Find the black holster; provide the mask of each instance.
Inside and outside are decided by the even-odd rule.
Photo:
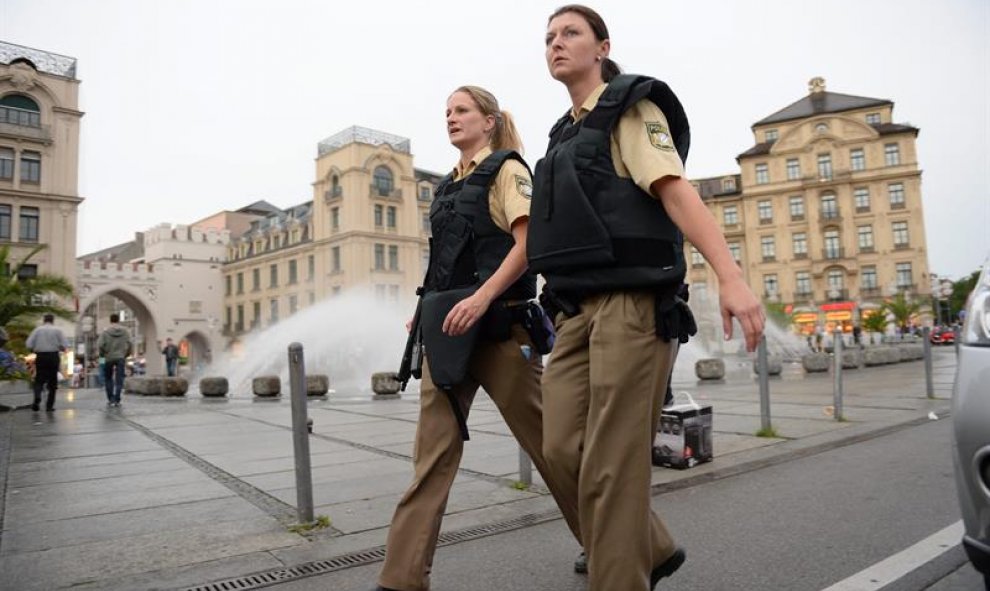
[[[681,344],[687,343],[690,337],[697,333],[697,326],[692,311],[685,301],[678,295],[666,292],[656,294],[655,303],[655,330],[658,337],[665,342],[670,342],[676,339]]]

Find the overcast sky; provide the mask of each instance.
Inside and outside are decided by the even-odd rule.
[[[565,89],[547,75],[542,42],[547,17],[563,0],[348,2],[289,0],[0,0],[0,40],[77,57],[82,119],[80,182],[79,254],[130,240],[134,233],[162,222],[188,223],[224,209],[235,209],[261,198],[283,207],[311,200],[317,142],[353,124],[410,137],[417,167],[446,173],[458,156],[446,139],[443,115],[446,97],[457,86],[470,83],[488,87],[516,117],[532,164],[546,147],[546,130],[569,105]],[[649,74],[667,81],[678,93],[692,122],[692,148],[687,175],[697,177],[739,172],[734,157],[754,144],[750,125],[805,95],[809,78],[824,76],[829,91],[894,100],[894,121],[920,127],[918,147],[931,271],[955,278],[975,270],[990,250],[990,24],[988,0],[806,0],[615,1],[594,3],[610,27],[613,58],[628,71]]]

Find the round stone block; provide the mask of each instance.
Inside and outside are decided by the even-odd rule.
[[[860,350],[856,349],[845,349],[842,353],[842,365],[843,369],[858,369],[862,364],[862,354]]]
[[[259,376],[252,379],[252,390],[255,396],[265,398],[270,398],[279,397],[281,392],[281,384],[279,376]]]
[[[150,396],[156,396],[162,394],[162,378],[155,377],[135,376],[125,379],[125,391],[136,394]]]
[[[802,365],[806,373],[812,373],[827,372],[831,363],[831,358],[827,353],[819,352],[813,352],[802,355]]]
[[[696,376],[701,380],[717,380],[724,379],[725,375],[725,365],[723,360],[719,358],[711,358],[707,359],[701,359],[696,362],[695,367]]]
[[[178,397],[185,396],[188,390],[189,385],[187,379],[182,377],[166,377],[162,379],[161,395],[168,397]]]
[[[867,367],[872,367],[887,364],[890,357],[888,351],[888,347],[882,346],[876,346],[874,347],[867,347],[864,351],[863,364]]]
[[[224,377],[205,377],[200,379],[199,384],[199,389],[202,396],[207,397],[223,397],[227,395],[229,388],[228,380]]]
[[[781,357],[774,355],[768,355],[767,360],[768,375],[775,376],[781,375],[783,368],[783,363]],[[753,360],[752,368],[754,373],[755,374],[759,375],[758,357]]]
[[[375,372],[371,377],[372,389],[375,395],[374,399],[399,398],[400,385],[396,372]]]
[[[306,388],[307,396],[325,396],[329,390],[329,379],[327,375],[318,374],[306,375]]]

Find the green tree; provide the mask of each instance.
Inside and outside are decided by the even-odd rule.
[[[787,305],[776,302],[765,302],[765,307],[767,318],[780,328],[785,330],[790,329],[793,323],[794,313],[787,311]]]
[[[12,261],[9,245],[0,246],[0,327],[5,327],[8,333],[10,347],[13,351],[22,353],[26,352],[24,341],[43,315],[49,313],[67,320],[75,320],[75,313],[59,303],[58,298],[68,298],[74,294],[73,286],[66,278],[56,275],[42,274],[31,277],[21,277],[21,270],[37,254],[46,248],[46,245],[38,245],[20,260]]]
[[[975,287],[978,280],[980,271],[976,270],[970,275],[957,281],[953,282],[952,292],[949,299],[949,308],[950,320],[954,320],[958,318],[959,313],[965,306],[968,297]]]
[[[887,310],[885,306],[881,306],[880,308],[874,311],[868,316],[863,319],[862,324],[863,330],[870,334],[870,342],[873,343],[873,334],[878,332],[881,336],[886,332],[889,322],[887,315]]]
[[[903,330],[907,328],[912,316],[918,313],[922,306],[920,302],[907,299],[903,292],[898,292],[897,295],[887,301],[884,307],[894,318],[895,324]]]

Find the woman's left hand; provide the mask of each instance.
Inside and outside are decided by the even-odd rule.
[[[448,314],[444,321],[442,328],[443,332],[450,336],[458,336],[466,333],[487,311],[491,303],[489,298],[479,290],[470,296],[457,303]]]

